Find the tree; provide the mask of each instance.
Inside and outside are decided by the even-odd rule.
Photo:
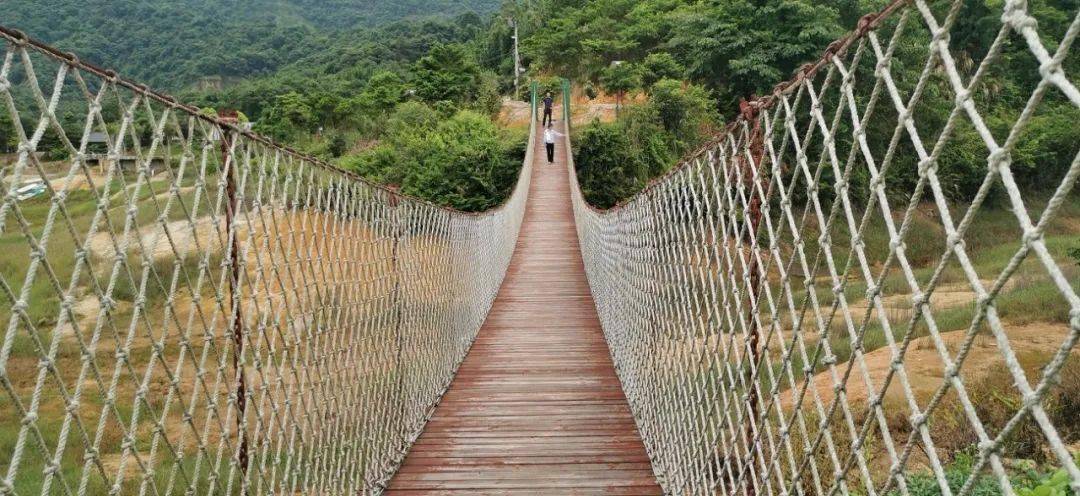
[[[393,71],[378,71],[371,77],[358,97],[359,107],[366,113],[377,115],[385,115],[392,111],[404,98],[406,90],[404,81],[400,75]]]
[[[417,96],[428,102],[448,101],[466,103],[470,103],[476,100],[480,84],[480,67],[472,59],[462,45],[454,44],[440,44],[433,47],[430,52],[416,63],[413,71]]]
[[[642,63],[642,81],[645,87],[651,87],[659,81],[664,79],[681,80],[685,77],[685,69],[669,52],[656,52],[647,56]]]
[[[274,138],[284,140],[301,131],[313,132],[316,122],[316,118],[313,110],[303,96],[296,92],[289,92],[276,98],[274,104],[265,111],[259,121],[257,127],[259,131],[269,134]]]
[[[8,153],[14,150],[17,145],[16,131],[6,106],[0,104],[0,152]]]
[[[623,97],[625,93],[636,89],[641,86],[641,78],[640,71],[636,65],[625,63],[614,63],[603,72],[600,82],[607,91],[616,95],[617,101],[616,106],[617,110],[621,109]]]
[[[387,132],[391,135],[399,135],[409,130],[415,130],[419,132],[426,132],[432,130],[438,123],[439,117],[436,111],[424,103],[414,101],[412,102],[406,102],[398,106],[394,113],[387,121]]]
[[[488,116],[469,111],[462,111],[438,125],[433,136],[422,137],[413,147],[420,152],[415,155],[412,169],[408,172],[402,187],[403,192],[425,197],[439,203],[470,211],[481,211],[493,207],[509,195],[521,165],[520,155],[510,152],[500,135],[499,129]]]
[[[675,55],[687,65],[690,76],[718,91],[723,108],[733,108],[739,99],[766,92],[791,74],[799,66],[819,56],[827,45],[845,33],[839,24],[837,10],[827,4],[808,0],[726,0],[707,2],[699,8],[681,12],[681,20],[668,44]]]
[[[666,131],[673,134],[676,138],[684,140],[697,135],[702,124],[715,119],[711,95],[704,87],[671,79],[664,79],[653,85],[650,91],[650,104],[655,110],[659,121]]]

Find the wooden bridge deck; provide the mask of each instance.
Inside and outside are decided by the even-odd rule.
[[[507,278],[477,340],[440,405],[387,491],[391,495],[446,494],[562,495],[566,494],[661,495],[609,355],[584,272],[575,230],[566,167],[566,152],[560,144],[554,166],[547,163],[542,138],[537,141],[530,198],[521,234]]]

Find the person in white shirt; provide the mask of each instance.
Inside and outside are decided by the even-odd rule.
[[[544,139],[547,151],[548,163],[554,163],[555,153],[555,145],[557,138],[566,136],[554,130],[551,124],[548,125],[544,132]]]

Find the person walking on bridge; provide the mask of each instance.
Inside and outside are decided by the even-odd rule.
[[[547,92],[543,100],[544,108],[543,121],[542,125],[546,126],[550,126],[552,124],[553,110],[553,96],[551,92]]]
[[[557,138],[565,136],[565,135],[554,130],[551,123],[548,123],[544,133],[544,139],[546,147],[548,162],[550,164],[554,163],[555,153],[555,146]]]

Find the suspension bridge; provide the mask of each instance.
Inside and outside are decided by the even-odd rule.
[[[1048,41],[1024,0],[1004,0],[992,45],[971,71],[960,68],[948,42],[962,2],[939,6],[915,0],[891,2],[766,96],[752,101],[712,141],[620,206],[602,211],[585,202],[571,151],[572,91],[566,83],[559,126],[564,136],[553,165],[543,159],[534,88],[529,146],[516,187],[503,206],[479,214],[456,211],[398,193],[245,129],[230,115],[212,115],[4,26],[0,108],[10,116],[18,150],[1,163],[4,193],[0,211],[2,331],[0,343],[0,494],[397,494],[567,494],[922,495],[968,496],[989,479],[1005,494],[1025,494],[1005,447],[1022,434],[1037,441],[1062,490],[1080,491],[1075,417],[1056,400],[1080,339],[1080,275],[1062,248],[1078,235],[1075,217],[1080,155],[1035,198],[1015,181],[1011,155],[1025,140],[1025,128],[1049,99],[1080,109],[1075,77],[1063,69],[1080,28],[1077,15],[1062,38]],[[1007,47],[1027,58],[1036,73],[1026,106],[1005,126],[987,124],[981,84]],[[959,126],[975,129],[984,179],[976,195],[960,204],[944,190],[939,162]],[[995,222],[1010,226],[991,246],[974,242],[993,190],[1004,192]],[[915,112],[930,89],[953,98],[946,123],[920,122]],[[900,153],[916,154],[918,167],[902,196],[889,189]],[[951,470],[957,436],[966,439],[970,461],[958,480]],[[1017,319],[1012,308],[1032,304],[1025,290],[1053,312]],[[980,398],[989,383],[994,398],[1012,398],[992,419]],[[30,179],[46,184],[43,198],[21,200],[16,190]],[[46,138],[60,143],[69,158],[50,162],[39,151]],[[870,125],[893,131],[887,143],[867,140]],[[59,111],[80,115],[80,129],[62,126]],[[88,148],[92,138],[108,148],[104,162]],[[134,158],[135,167],[119,168],[119,157]]]

